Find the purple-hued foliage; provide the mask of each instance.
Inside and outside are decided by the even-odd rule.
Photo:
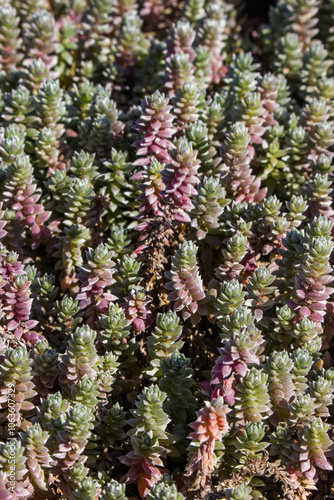
[[[263,3],[232,0],[4,0],[0,6],[0,500],[137,500],[261,499],[320,500],[334,497],[334,194],[334,0],[276,0],[264,16],[249,15]]]

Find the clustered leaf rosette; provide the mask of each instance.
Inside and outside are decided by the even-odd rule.
[[[194,417],[194,413],[197,408],[197,402],[192,392],[192,388],[194,384],[192,377],[193,371],[190,367],[190,359],[185,358],[185,356],[177,351],[161,360],[161,379],[158,387],[167,394],[167,399],[164,406],[165,410],[178,428],[183,427]]]
[[[162,172],[162,179],[165,185],[165,189],[163,193],[165,200],[175,206],[174,215],[175,219],[182,222],[189,222],[190,218],[187,212],[193,208],[191,197],[196,194],[195,186],[199,183],[198,172],[200,163],[197,157],[197,153],[193,148],[192,143],[188,141],[185,137],[182,137],[175,142],[175,148],[170,151],[171,161],[167,164]]]
[[[50,229],[43,224],[50,218],[51,212],[44,210],[43,205],[38,203],[40,196],[37,189],[37,185],[34,183],[33,170],[28,156],[24,155],[20,155],[16,159],[6,170],[7,181],[5,189],[2,192],[5,207],[14,211],[15,215],[13,223],[18,224],[22,232],[26,226],[29,230],[32,241],[31,245],[33,249],[37,248],[42,239],[48,238],[50,234]],[[21,232],[20,238],[22,242],[23,235]]]
[[[247,237],[240,232],[238,232],[230,238],[227,242],[227,248],[222,250],[224,261],[216,270],[215,276],[222,282],[233,279],[241,279],[242,273],[244,269],[242,262],[248,250],[248,246]]]
[[[297,446],[299,453],[300,469],[307,479],[314,479],[317,475],[316,467],[326,470],[333,470],[332,464],[328,461],[328,457],[332,457],[334,454],[334,442],[329,438],[328,434],[329,424],[324,423],[322,419],[319,417],[310,422],[309,424],[305,425],[300,433],[299,442]]]
[[[209,486],[212,474],[217,463],[214,451],[216,442],[220,442],[229,429],[226,415],[230,410],[224,403],[223,398],[219,398],[211,401],[212,402],[205,401],[202,409],[197,412],[197,420],[189,425],[195,430],[189,436],[192,441],[199,442],[198,448],[190,458],[186,468],[186,477],[191,478],[187,481],[191,484],[191,489],[205,489]]]
[[[131,288],[129,295],[125,298],[125,302],[121,304],[124,311],[126,319],[132,324],[137,331],[144,331],[153,323],[153,318],[150,310],[148,306],[150,301],[146,294],[144,290],[140,288],[139,289]]]
[[[279,88],[279,83],[277,78],[273,73],[268,73],[262,76],[260,83],[259,90],[261,97],[262,104],[265,110],[265,117],[264,126],[273,126],[278,123],[275,117],[275,109],[279,108],[279,104],[277,100]]]
[[[233,93],[231,97],[232,101],[229,106],[236,102],[248,92],[255,92],[260,74],[257,70],[259,69],[259,64],[254,62],[254,58],[251,52],[244,53],[240,52],[240,53],[232,55],[232,61],[228,66],[227,80]]]
[[[122,77],[127,77],[140,58],[147,53],[149,44],[147,39],[144,36],[142,32],[142,20],[133,9],[121,16],[121,23],[118,36],[116,41],[117,45],[116,56],[116,63],[119,68],[120,79],[122,82]]]
[[[187,52],[179,51],[166,60],[165,85],[166,92],[169,97],[174,97],[178,90],[187,82],[194,80],[194,67],[191,62],[191,58]]]
[[[84,32],[82,35],[84,48],[87,53],[92,53],[96,58],[97,52],[102,52],[104,57],[111,41],[109,38],[114,30],[116,23],[119,25],[119,20],[112,22],[113,4],[109,1],[106,2],[95,2],[91,5],[89,7],[88,11],[85,11],[85,6],[80,6],[75,12],[71,12],[72,18],[76,19],[77,18],[81,19],[84,13],[83,24]]]
[[[125,485],[121,484],[114,480],[111,480],[103,489],[101,493],[101,499],[104,500],[127,500],[127,498],[125,492]]]
[[[74,403],[67,411],[65,417],[65,421],[59,416],[55,424],[59,429],[56,436],[57,442],[57,449],[54,455],[58,462],[57,465],[62,472],[66,474],[70,471],[74,464],[78,462],[88,442],[92,429],[94,426],[93,421],[94,417],[91,409],[88,407],[80,403]]]
[[[165,448],[159,445],[158,439],[153,437],[152,431],[143,433],[141,437],[133,437],[131,440],[133,451],[129,452],[126,456],[118,458],[122,463],[130,468],[126,475],[122,477],[122,481],[128,483],[137,481],[139,494],[140,494],[141,498],[145,498],[153,486],[155,484],[161,479],[162,475],[165,471],[163,462],[160,457],[165,455]]]
[[[99,318],[99,324],[100,328],[98,338],[107,351],[111,351],[118,355],[119,355],[124,351],[128,350],[131,345],[131,340],[127,339],[130,333],[130,320],[126,319],[124,310],[117,304],[111,303],[107,314],[102,314]]]
[[[137,188],[142,190],[137,200],[141,201],[138,218],[140,220],[144,220],[153,216],[165,216],[161,206],[163,204],[162,193],[165,186],[162,180],[162,176],[163,164],[159,163],[154,157],[149,165],[148,165],[146,170],[139,172],[131,178],[136,180],[139,179],[144,181]],[[149,223],[141,223],[136,228],[142,232],[147,228],[148,224]]]
[[[135,178],[130,176],[133,170],[133,166],[128,160],[127,152],[111,148],[111,157],[109,161],[103,161],[103,167],[107,170],[97,176],[96,180],[98,184],[103,180],[103,186],[101,190],[103,204],[102,209],[106,208],[112,224],[123,225],[124,216],[131,216],[132,219],[138,214],[134,208],[133,203],[137,195],[136,183],[131,183]]]
[[[181,493],[179,493],[173,481],[172,477],[167,474],[163,474],[161,480],[153,486],[150,492],[147,496],[147,500],[184,500],[185,496]]]
[[[0,36],[0,66],[2,71],[9,73],[15,66],[21,62],[23,55],[20,49],[22,42],[20,35],[20,31],[18,27],[20,19],[15,8],[9,5],[3,5],[0,10],[1,27]]]
[[[235,440],[235,455],[233,458],[235,461],[235,466],[237,469],[241,469],[251,461],[263,460],[264,455],[263,451],[268,447],[270,443],[262,440],[265,438],[265,425],[261,422],[247,422],[242,431],[238,433],[238,435],[233,436]]]
[[[37,395],[33,381],[32,359],[30,359],[26,347],[11,348],[1,355],[1,367],[0,372],[1,392],[0,403],[3,411],[0,418],[3,423],[8,417],[8,412],[13,413],[9,407],[9,403],[14,403],[15,409],[14,428],[18,429],[25,425],[25,417],[29,416],[29,412],[34,409],[34,404],[30,401]]]
[[[211,18],[205,19],[200,31],[200,46],[206,49],[209,55],[209,63],[208,72],[211,83],[219,84],[225,75],[227,69],[224,63],[224,48],[226,41],[226,37],[225,33],[226,27],[226,20],[223,15],[220,19]]]
[[[167,41],[167,47],[168,55],[174,54],[180,52],[188,53],[191,60],[193,60],[194,56],[194,50],[192,46],[194,42],[196,34],[193,27],[189,22],[184,20],[180,20],[173,26],[169,33]]]
[[[182,340],[180,340],[182,333],[182,327],[179,323],[179,319],[175,312],[169,311],[166,313],[158,313],[156,319],[155,327],[151,334],[147,339],[147,348],[150,359],[150,366],[146,372],[152,380],[160,379],[161,375],[161,361],[167,356],[171,355],[178,350],[182,348],[183,344]]]
[[[331,273],[330,258],[333,248],[333,244],[326,236],[313,237],[309,242],[309,249],[305,261],[297,272],[295,280],[295,287],[297,300],[295,300],[291,303],[293,310],[297,312],[297,318],[307,318],[315,322],[317,328],[321,331],[322,326],[326,312],[326,304],[334,290],[333,288],[328,286],[333,280]]]
[[[150,388],[146,388],[136,401],[136,409],[131,411],[134,417],[128,421],[133,428],[127,433],[131,438],[131,443],[133,450],[119,460],[130,468],[128,472],[122,479],[122,481],[129,482],[137,481],[138,489],[141,497],[145,498],[155,483],[161,479],[163,473],[168,471],[162,468],[164,464],[161,458],[166,456],[168,448],[166,447],[173,441],[171,437],[166,431],[166,427],[170,420],[163,409],[163,403],[167,395],[159,390],[158,386],[151,386]]]
[[[62,119],[65,114],[65,105],[63,92],[60,87],[59,80],[48,80],[43,82],[38,93],[38,105],[40,113],[40,117],[41,125],[48,128],[54,132],[58,140],[61,137],[64,131],[64,127],[62,123]]]
[[[93,227],[95,223],[93,199],[94,201],[94,192],[89,179],[85,178],[81,179],[75,178],[64,195],[64,200],[65,216],[64,225],[69,227],[70,232],[72,230],[74,224],[88,228]]]
[[[165,0],[94,0],[90,1],[4,0],[0,7],[0,432],[0,499],[39,499],[55,496],[76,500],[126,500],[131,497],[171,500],[220,494],[232,500],[272,497],[272,483],[278,479],[279,496],[306,498],[329,491],[334,455],[332,428],[334,385],[332,354],[334,325],[333,247],[334,49],[334,0],[279,0],[268,11],[268,25],[257,26],[249,39],[240,1]]]
[[[135,416],[128,421],[133,428],[127,433],[131,436],[140,435],[144,432],[152,431],[153,435],[162,440],[167,440],[167,435],[166,431],[167,425],[170,421],[167,415],[163,409],[163,404],[167,396],[164,392],[161,391],[157,385],[152,385],[151,387],[145,388],[142,394],[138,398],[136,402],[136,408],[130,412]]]
[[[168,103],[168,98],[157,90],[152,96],[146,97],[142,104],[142,115],[136,123],[136,129],[143,134],[142,139],[138,139],[134,145],[137,149],[137,154],[140,158],[135,161],[135,165],[149,165],[154,157],[159,162],[165,164],[170,161],[169,150],[174,147],[170,139],[177,132],[173,124],[173,116],[170,112],[172,107]]]
[[[124,297],[132,289],[139,289],[142,278],[138,275],[140,275],[140,271],[141,263],[132,256],[123,256],[117,263],[115,276],[116,282],[113,287],[114,293],[120,298]]]
[[[192,142],[194,148],[198,153],[197,157],[200,161],[199,171],[200,173],[204,172],[208,177],[213,176],[218,172],[219,166],[222,160],[219,156],[217,149],[209,143],[209,127],[200,120],[190,124],[186,132],[187,139]]]
[[[34,106],[32,96],[27,88],[20,84],[17,89],[12,89],[11,92],[5,93],[3,97],[2,114],[2,119],[1,121],[8,125],[14,123],[17,119],[20,129],[26,130],[36,122],[36,116],[33,116]]]
[[[10,499],[25,498],[30,498],[34,493],[34,488],[29,479],[28,470],[26,466],[27,458],[24,454],[24,448],[20,440],[14,440],[12,445],[10,442],[5,443],[0,443],[0,458],[1,468],[4,475],[4,483],[3,487],[4,491],[4,495],[10,494]],[[14,475],[10,474],[14,471]]]
[[[222,154],[224,171],[223,172],[223,185],[226,187],[228,195],[233,195],[236,202],[240,202],[244,200],[248,202],[261,201],[265,197],[267,188],[260,188],[261,182],[259,178],[252,174],[250,163],[254,155],[254,151],[250,145],[251,138],[244,123],[237,123],[232,125],[226,138],[222,146]]]
[[[226,191],[220,184],[219,178],[211,177],[204,177],[197,188],[197,192],[193,198],[194,208],[191,214],[191,225],[196,231],[196,238],[199,240],[206,238],[207,241],[212,241],[212,244],[217,242],[217,239],[211,236],[212,235],[219,234],[221,226],[221,216],[224,211],[224,209],[230,202],[230,200],[226,199]]]
[[[117,403],[102,413],[102,423],[98,426],[97,431],[103,441],[107,446],[111,446],[115,449],[121,449],[121,444],[124,439],[126,435],[124,431],[124,427],[126,426],[126,412],[124,412],[122,407]]]
[[[270,271],[270,269],[259,266],[248,280],[248,284],[246,286],[248,293],[248,299],[246,302],[247,305],[251,305],[254,309],[255,317],[259,320],[263,317],[264,311],[271,309],[274,303],[273,294],[276,290],[276,286],[274,285],[275,277]]]
[[[67,295],[64,295],[63,300],[55,302],[55,309],[57,317],[57,322],[56,326],[57,330],[67,335],[73,332],[76,326],[80,323],[81,319],[80,317],[75,317],[80,309],[78,303],[78,301]]]
[[[47,341],[40,341],[36,344],[33,361],[34,375],[34,384],[40,395],[46,397],[48,393],[53,387],[59,372],[58,368],[59,358],[57,351],[50,348]]]
[[[225,107],[226,103],[224,97],[226,98],[226,95],[221,96],[220,94],[216,94],[214,98],[208,103],[209,105],[202,111],[202,115],[201,117],[208,130],[208,138],[213,146],[219,147],[223,133],[222,131],[224,120],[224,114],[226,111]]]
[[[129,256],[125,255],[117,261],[116,271],[115,276],[116,282],[113,286],[113,290],[116,295],[120,298],[124,297],[132,288],[138,289],[142,280],[140,276],[140,269],[141,263],[133,256]]]
[[[12,331],[15,336],[20,339],[22,337],[27,340],[29,340],[36,342],[38,336],[36,332],[29,330],[38,324],[33,320],[29,320],[32,302],[30,295],[30,282],[26,275],[14,276],[13,283],[9,282],[5,285],[4,290],[6,294],[6,304],[4,308],[8,322],[7,326],[8,330]]]
[[[192,82],[186,82],[178,91],[174,99],[174,103],[173,112],[177,117],[177,123],[180,128],[187,127],[190,123],[194,123],[198,120],[203,97],[196,83],[191,81]]]
[[[226,488],[224,493],[225,493],[227,499],[230,500],[250,500],[254,497],[251,496],[252,490],[251,486],[247,486],[243,484],[241,484],[237,486],[232,488]]]
[[[240,380],[236,387],[236,391],[235,414],[238,426],[244,426],[246,422],[259,422],[268,418],[271,414],[270,401],[268,390],[268,375],[264,373],[262,369],[252,366]]]
[[[118,109],[116,103],[110,98],[111,92],[104,89],[100,88],[95,91],[94,98],[90,104],[89,113],[84,121],[80,122],[79,129],[80,137],[80,141],[82,145],[88,152],[96,154],[100,158],[110,158],[111,148],[117,136],[119,136],[124,128],[124,124],[119,120],[118,113]]]
[[[55,45],[57,38],[57,29],[55,20],[52,14],[46,10],[40,9],[30,14],[23,26],[23,31],[25,48],[29,53],[29,58],[25,60],[25,64],[29,64],[34,59],[41,59],[49,69],[55,66],[58,57],[54,54],[55,50]]]
[[[23,267],[22,263],[18,260],[19,256],[14,252],[0,253],[0,274],[1,278],[0,285],[0,294],[2,309],[1,324],[18,339],[23,339],[34,344],[38,338],[43,339],[44,337],[32,329],[37,326],[38,321],[30,319],[33,299],[31,297],[31,282],[35,271],[34,268]],[[2,251],[6,250],[3,247]]]
[[[279,417],[279,419],[286,419],[289,415],[289,404],[295,393],[294,375],[293,370],[294,364],[293,360],[285,350],[281,352],[274,352],[267,362],[267,370],[269,374],[268,381],[268,388],[273,406]],[[276,416],[276,422],[278,419],[276,414]]]
[[[78,278],[81,283],[81,288],[80,293],[76,297],[79,302],[79,307],[86,310],[86,316],[88,317],[87,324],[93,327],[97,320],[97,312],[106,313],[110,302],[116,299],[114,295],[105,291],[105,289],[111,287],[115,281],[113,277],[115,263],[112,260],[112,253],[106,245],[100,244],[95,250],[89,249],[86,253],[87,264],[80,268],[78,274]]]
[[[243,292],[243,285],[234,279],[230,281],[225,281],[221,284],[218,296],[214,305],[215,311],[215,317],[218,325],[221,330],[222,324],[227,322],[229,316],[237,309],[244,304],[245,296],[245,292]]]
[[[309,388],[311,396],[314,398],[316,405],[315,414],[324,418],[330,417],[329,408],[332,403],[334,388],[333,389],[332,379],[321,376],[319,376],[310,384]]]
[[[25,448],[25,453],[27,456],[26,466],[28,470],[29,478],[34,487],[37,487],[38,490],[45,491],[49,490],[46,478],[47,470],[52,464],[52,458],[46,444],[49,437],[49,433],[42,430],[40,424],[35,424],[26,430],[26,432],[21,435]]]
[[[317,217],[324,214],[327,218],[331,218],[333,215],[333,210],[331,206],[331,201],[332,185],[327,174],[323,175],[319,173],[315,173],[308,187],[310,202],[310,212],[313,216]]]
[[[61,373],[59,378],[60,382],[69,386],[70,387],[82,379],[85,374],[95,379],[96,373],[96,366],[98,359],[97,353],[95,345],[96,332],[87,326],[80,327],[82,328],[77,328],[71,336],[66,353],[62,356],[62,360],[59,366]]]
[[[88,394],[90,393],[92,395],[91,400],[91,407],[95,408],[97,402],[99,403],[106,404],[109,396],[112,391],[118,375],[118,369],[120,364],[117,356],[111,353],[106,353],[104,356],[100,356],[98,360],[97,367],[97,380],[95,381],[91,380],[88,389],[89,389]],[[87,392],[85,386],[82,392]],[[100,398],[96,401],[95,397]],[[83,397],[86,397],[85,393]]]
[[[235,331],[229,335],[229,339],[224,341],[224,346],[218,349],[220,355],[217,360],[212,370],[210,384],[213,389],[212,397],[223,397],[225,401],[228,405],[233,406],[235,402],[236,393],[235,388],[241,377],[245,377],[250,365],[259,365],[259,358],[256,353],[264,342],[259,330],[252,324],[245,327],[241,328],[240,331]]]
[[[166,273],[165,276],[169,281],[165,286],[170,291],[169,300],[176,301],[174,305],[174,312],[182,311],[182,315],[183,319],[191,319],[192,323],[196,324],[202,315],[206,313],[206,308],[205,304],[207,300],[203,287],[202,281],[197,264],[196,258],[197,248],[195,244],[191,242],[187,242],[180,245],[173,258],[172,257],[171,271]]]
[[[238,101],[232,111],[232,115],[235,121],[243,123],[247,128],[251,144],[262,144],[262,137],[265,131],[264,122],[265,109],[262,104],[260,92],[247,92],[239,102]]]

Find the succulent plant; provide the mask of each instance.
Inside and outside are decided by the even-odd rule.
[[[197,193],[194,197],[194,208],[191,215],[192,217],[191,226],[196,229],[196,237],[199,241],[203,239],[208,235],[220,233],[221,215],[230,201],[226,197],[226,192],[224,188],[220,186],[219,178],[209,177],[204,177],[201,183],[198,187]]]
[[[194,413],[197,408],[196,400],[191,390],[193,383],[192,376],[193,372],[189,365],[191,361],[177,351],[161,360],[161,379],[158,387],[168,395],[164,405],[164,409],[176,425],[180,423],[183,425],[194,417]]]
[[[115,405],[108,409],[102,418],[102,423],[97,430],[101,436],[104,442],[105,442],[109,445],[113,446],[114,449],[121,448],[120,444],[125,437],[124,428],[126,424],[125,414],[126,414],[117,402]]]
[[[149,500],[164,500],[162,499],[171,500],[183,500],[185,497],[180,493],[178,491],[172,479],[168,474],[164,474],[161,480],[153,486],[146,498]]]
[[[70,387],[75,384],[86,375],[90,376],[94,378],[96,374],[95,365],[96,367],[97,359],[96,348],[94,343],[96,336],[96,332],[88,327],[90,326],[83,326],[76,329],[74,333],[72,333],[70,341],[68,345],[67,353],[62,356],[62,361],[59,367],[62,372],[60,376],[60,381]]]
[[[224,261],[216,270],[216,277],[221,281],[229,280],[239,278],[243,271],[244,267],[241,263],[245,256],[247,252],[247,238],[240,232],[238,232],[230,238],[227,242],[227,249],[222,250]]]
[[[167,164],[162,172],[162,179],[165,185],[165,189],[163,193],[169,202],[175,204],[176,209],[181,210],[181,215],[175,214],[175,218],[182,221],[189,222],[187,212],[194,207],[191,201],[191,196],[196,193],[195,188],[199,181],[197,174],[199,166],[199,160],[197,160],[197,152],[193,150],[192,144],[184,137],[176,141],[175,148],[170,151],[171,161]]]
[[[159,386],[152,386],[144,391],[139,397],[136,405],[136,409],[132,411],[134,417],[129,420],[130,425],[134,428],[127,433],[131,436],[141,436],[144,432],[151,433],[153,437],[162,440],[167,438],[165,431],[168,423],[170,420],[163,409],[163,404],[167,396],[164,392],[160,391]]]
[[[145,498],[154,484],[160,480],[165,469],[160,469],[157,467],[163,467],[163,462],[161,458],[165,453],[164,447],[158,445],[158,438],[153,438],[152,433],[144,433],[140,438],[132,437],[131,442],[133,450],[123,457],[120,457],[120,461],[131,468],[122,479],[125,483],[137,481],[139,493],[141,498]]]
[[[137,289],[134,288],[130,290],[129,296],[125,297],[125,301],[122,305],[125,312],[125,316],[131,325],[132,324],[137,331],[142,331],[146,330],[151,323],[153,319],[148,306],[150,301],[145,292],[141,288]]]
[[[264,197],[266,192],[266,188],[260,189],[260,180],[252,174],[250,166],[251,160],[253,155],[249,146],[251,138],[244,123],[236,123],[231,126],[229,133],[222,146],[222,153],[224,165],[223,176],[223,185],[226,187],[228,195],[233,194],[236,202],[245,201],[249,202],[256,201],[261,201]]]
[[[36,248],[42,240],[49,237],[50,231],[44,223],[48,220],[51,215],[49,211],[45,211],[43,205],[38,203],[40,195],[34,182],[33,171],[29,157],[23,154],[18,156],[6,171],[7,181],[6,188],[2,193],[3,198],[5,205],[8,209],[14,210],[15,216],[13,224],[16,225],[21,239],[23,238],[23,232],[25,228],[28,228],[30,236],[32,240],[32,248]]]
[[[267,381],[268,377],[263,371],[253,367],[242,377],[239,383],[236,387],[236,404],[235,408],[236,412],[236,416],[241,425],[245,422],[258,422],[269,417],[270,412],[268,388]]]
[[[194,80],[194,69],[190,59],[189,53],[181,51],[179,51],[167,59],[166,70],[166,79],[165,86],[166,92],[169,97],[173,97],[180,88],[187,82]]]
[[[174,101],[174,105],[173,112],[177,117],[176,122],[181,128],[185,127],[189,124],[197,121],[199,117],[200,110],[202,98],[202,95],[195,82],[189,81],[191,82],[185,82],[183,86],[179,89],[175,96]]]
[[[114,480],[111,480],[103,489],[101,495],[101,499],[104,500],[127,500],[127,498],[125,494],[125,485],[121,484]]]
[[[266,449],[270,443],[263,441],[265,435],[265,431],[264,426],[262,422],[253,423],[251,422],[247,422],[244,428],[240,437],[236,437],[236,443],[235,445],[237,450],[236,454],[239,455],[239,462],[241,466],[249,460],[261,459],[263,455],[262,451]]]
[[[91,429],[94,427],[92,410],[88,407],[80,403],[74,403],[74,405],[69,407],[66,413],[64,423],[58,420],[61,425],[57,433],[58,450],[54,454],[55,458],[57,458],[59,466],[64,473],[69,472],[75,463],[78,462],[87,444],[89,438],[91,434]]]
[[[311,422],[310,424],[305,426],[301,432],[300,438],[300,455],[299,457],[301,470],[306,474],[306,477],[312,478],[316,472],[315,469],[315,465],[322,469],[332,470],[332,466],[327,459],[327,455],[331,456],[333,452],[333,443],[327,434],[328,430],[328,424],[326,424],[318,417]]]
[[[52,68],[57,63],[57,57],[54,53],[57,34],[56,29],[57,31],[55,20],[52,14],[46,10],[39,9],[29,15],[24,25],[23,30],[25,50],[29,53],[30,58],[40,58],[45,63],[48,68]]]
[[[28,470],[26,466],[27,458],[24,454],[24,448],[21,442],[14,439],[14,441],[0,444],[0,460],[2,472],[7,476],[4,480],[5,495],[10,492],[16,494],[16,491],[23,499],[25,494],[28,499],[34,492],[34,488],[31,483],[28,476]],[[11,469],[11,460],[14,460],[14,469]],[[14,477],[9,473],[14,470],[15,474]]]
[[[126,340],[130,333],[130,329],[129,327],[130,321],[126,319],[124,310],[117,305],[119,304],[109,304],[108,313],[100,316],[99,321],[101,328],[99,335],[99,340],[105,347],[107,349],[118,355],[127,350],[131,344],[131,340]]]
[[[48,488],[45,478],[46,469],[50,467],[52,460],[48,449],[45,445],[49,437],[47,431],[42,431],[40,424],[36,424],[26,430],[26,432],[22,434],[22,442],[24,443],[25,451],[27,458],[26,465],[31,483],[40,490],[46,491]]]
[[[332,354],[334,327],[333,245],[334,101],[334,0],[279,0],[273,5],[256,5],[258,17],[239,0],[25,0],[0,0],[0,499],[36,499],[57,497],[73,500],[181,499],[220,496],[232,499],[311,498],[330,494],[334,449],[332,439],[334,375]]]
[[[198,322],[201,315],[205,313],[205,305],[206,298],[196,261],[196,246],[190,241],[179,246],[172,261],[171,271],[165,275],[170,280],[165,287],[172,292],[169,295],[169,300],[176,301],[174,307],[174,311],[182,311],[182,316],[184,319],[191,318],[192,322]]]
[[[34,376],[33,380],[36,388],[41,396],[47,396],[49,390],[53,388],[56,379],[59,373],[58,369],[59,357],[57,351],[53,349],[50,349],[46,341],[39,341],[36,345],[36,353],[33,360],[33,372]]]
[[[104,313],[107,312],[109,303],[117,297],[103,290],[109,288],[115,281],[112,276],[114,272],[113,268],[115,265],[111,259],[112,253],[106,245],[101,244],[94,250],[89,248],[86,253],[87,265],[83,266],[79,269],[78,278],[81,283],[81,290],[76,298],[79,302],[79,307],[86,310],[85,314],[88,318],[87,325],[94,326],[97,320],[97,310]]]
[[[34,386],[33,379],[32,361],[29,357],[26,346],[15,348],[11,348],[4,354],[2,354],[2,364],[0,372],[1,388],[1,406],[4,411],[1,416],[1,420],[8,418],[8,412],[13,413],[12,408],[15,407],[15,428],[20,428],[24,422],[25,415],[29,415],[29,412],[34,409],[34,405],[31,401],[37,393]],[[8,407],[10,403],[11,408]]]
[[[292,397],[294,396],[295,390],[292,371],[293,367],[293,361],[285,350],[281,352],[274,352],[271,358],[268,359],[268,371],[269,375],[268,382],[268,388],[272,403],[275,409],[278,413],[281,419],[287,418],[289,414],[289,410],[288,406]]]
[[[217,462],[214,451],[216,441],[221,441],[223,436],[228,432],[229,427],[226,416],[229,411],[228,407],[223,404],[223,398],[218,398],[211,402],[205,401],[202,409],[197,414],[197,420],[189,425],[195,430],[188,436],[194,441],[200,442],[197,450],[189,460],[186,469],[186,476],[191,476],[191,484],[195,483],[204,487],[210,479],[212,473]]]
[[[0,12],[1,23],[0,42],[0,50],[1,70],[6,73],[8,73],[21,63],[23,55],[20,49],[22,42],[19,26],[20,21],[16,9],[8,5],[2,5]]]
[[[147,349],[151,360],[150,367],[147,371],[147,373],[152,380],[161,378],[161,361],[167,356],[172,354],[182,347],[183,343],[180,339],[182,332],[182,327],[179,323],[179,320],[175,312],[169,310],[166,314],[157,313],[155,328],[147,339]]]
[[[226,497],[230,500],[242,500],[240,499],[247,500],[251,500],[252,496],[251,495],[251,487],[243,484],[242,484],[232,488],[226,488],[225,491]]]
[[[170,140],[177,130],[173,126],[173,116],[170,112],[171,108],[166,97],[157,90],[152,96],[146,98],[142,103],[142,115],[136,123],[136,129],[143,133],[143,138],[138,140],[135,144],[137,151],[137,156],[145,156],[135,161],[137,165],[146,165],[150,163],[150,157],[155,158],[161,163],[165,163],[169,162],[169,158],[168,150],[174,146]]]

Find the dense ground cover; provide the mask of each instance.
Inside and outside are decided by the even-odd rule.
[[[281,0],[263,14],[236,1],[176,0],[0,0],[0,440],[0,500],[18,499],[121,500],[140,498],[168,500],[227,498],[231,500],[333,498],[334,457],[333,405],[334,380],[333,355],[334,312],[333,237],[334,0]]]

